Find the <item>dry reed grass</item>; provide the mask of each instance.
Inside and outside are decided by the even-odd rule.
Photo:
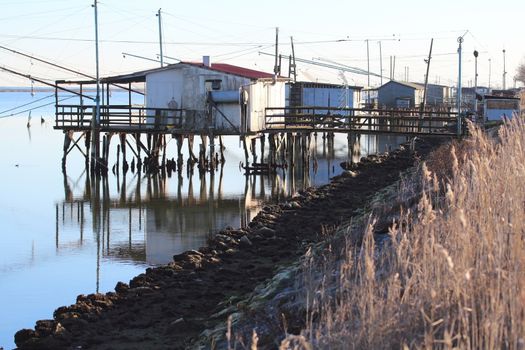
[[[488,138],[483,132],[471,126],[471,137],[462,145],[455,144],[435,153],[428,166],[422,165],[419,182],[405,191],[421,190],[417,208],[407,209],[389,230],[389,237],[379,250],[374,232],[374,222],[369,222],[359,247],[349,243],[320,257],[310,259],[304,270],[304,282],[307,313],[306,327],[299,338],[286,338],[281,348],[377,349],[393,348],[428,349],[432,348],[487,349],[525,349],[525,122],[517,117],[501,126],[498,140]]]

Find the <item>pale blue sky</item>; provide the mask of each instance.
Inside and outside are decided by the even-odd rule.
[[[430,38],[434,38],[434,51],[430,73],[430,81],[450,85],[457,81],[457,37],[465,33],[463,80],[467,86],[474,78],[473,50],[479,50],[479,85],[488,85],[488,59],[492,61],[491,86],[501,86],[503,67],[502,48],[507,51],[507,86],[512,86],[516,67],[525,57],[523,18],[525,14],[525,0],[482,1],[457,1],[446,0],[432,2],[409,0],[387,1],[304,1],[287,0],[245,1],[229,0],[173,1],[153,0],[143,1],[103,0],[99,2],[101,76],[109,75],[156,67],[156,63],[129,57],[123,58],[122,51],[155,59],[158,52],[158,23],[155,14],[160,7],[163,13],[164,55],[197,62],[204,55],[211,55],[213,61],[230,63],[271,72],[273,68],[273,58],[259,55],[258,51],[272,52],[276,25],[280,28],[280,52],[286,55],[290,53],[289,37],[293,36],[296,43],[296,56],[307,59],[322,58],[366,69],[366,44],[365,39],[369,39],[371,71],[379,73],[379,41],[381,41],[383,57],[383,75],[389,76],[389,56],[396,55],[396,78],[403,79],[405,66],[409,67],[409,80],[422,82],[426,66],[423,60],[428,53]],[[94,25],[92,1],[76,0],[0,0],[0,44],[94,74]],[[0,50],[0,64],[34,76],[53,80],[75,77],[28,59]],[[340,81],[339,72],[332,70],[322,70],[306,64],[298,64],[300,78],[335,82]],[[0,85],[28,85],[27,80],[0,73]],[[346,78],[351,84],[366,85],[366,76],[347,74]],[[378,78],[372,80],[372,86],[380,83]],[[349,41],[337,42],[341,38]]]

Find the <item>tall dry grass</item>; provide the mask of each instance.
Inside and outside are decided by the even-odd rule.
[[[304,273],[307,304],[307,326],[301,337],[304,347],[297,341],[291,347],[291,338],[283,342],[283,348],[377,349],[392,348],[428,349],[432,348],[487,349],[525,349],[525,123],[518,117],[502,126],[497,139],[490,139],[478,129],[472,128],[472,137],[463,144],[459,153],[457,145],[436,153],[429,166],[423,165],[418,185],[412,185],[420,189],[420,199],[417,207],[402,213],[380,249],[374,233],[374,223],[370,221],[359,247],[348,243],[319,258],[312,258]]]

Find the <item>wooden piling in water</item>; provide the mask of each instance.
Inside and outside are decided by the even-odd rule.
[[[122,152],[122,166],[123,174],[125,175],[129,167],[127,160],[126,153],[126,133],[120,133],[119,135],[121,148]]]
[[[220,163],[222,164],[226,163],[225,162],[224,152],[225,148],[223,144],[222,136],[219,136],[220,152]]]

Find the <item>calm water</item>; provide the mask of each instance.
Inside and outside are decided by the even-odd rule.
[[[77,294],[112,291],[117,281],[127,281],[150,266],[169,262],[174,254],[205,245],[209,237],[226,226],[239,227],[247,224],[266,202],[279,200],[304,187],[322,184],[341,171],[339,163],[347,159],[346,137],[336,137],[333,149],[328,149],[319,137],[317,148],[317,171],[297,167],[275,177],[255,176],[245,177],[238,167],[244,156],[236,137],[226,138],[226,165],[213,175],[200,176],[196,170],[189,178],[184,170],[181,176],[175,174],[169,178],[140,176],[129,172],[118,177],[110,174],[107,179],[95,179],[85,173],[83,157],[76,149],[68,155],[67,175],[61,172],[63,134],[53,129],[53,105],[32,111],[31,127],[27,129],[28,113],[2,118],[12,112],[1,113],[11,108],[45,97],[50,93],[40,92],[33,97],[27,92],[0,93],[0,177],[0,347],[14,348],[13,335],[20,328],[33,328],[35,320],[50,318],[57,307],[74,303]],[[363,151],[384,151],[388,144],[403,140],[362,138]],[[175,156],[175,140],[168,143],[168,157]],[[115,151],[110,154],[110,165],[115,162]],[[53,102],[48,98],[32,106]]]

